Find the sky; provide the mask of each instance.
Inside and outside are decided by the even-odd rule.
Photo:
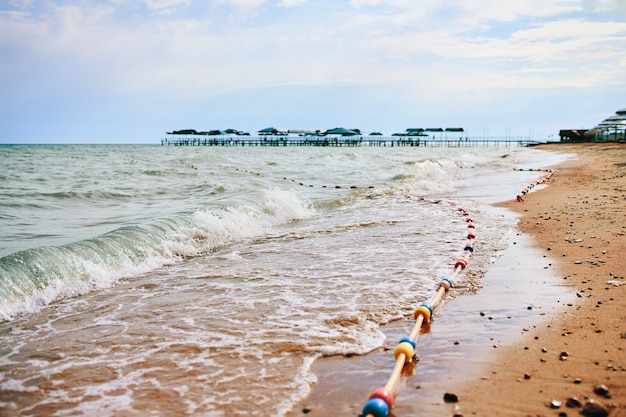
[[[556,140],[560,129],[591,128],[626,105],[626,0],[132,0],[0,0],[0,143],[159,143],[168,131],[183,129],[207,130],[232,128],[253,134],[264,128],[304,129],[359,128],[364,134],[375,130],[388,135],[410,128],[463,127],[469,137],[530,137],[540,140]]]

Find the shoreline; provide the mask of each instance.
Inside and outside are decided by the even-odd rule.
[[[518,235],[510,237],[513,242],[496,261],[485,276],[482,289],[477,294],[466,294],[449,304],[444,300],[436,315],[436,324],[431,329],[432,337],[420,337],[417,353],[420,357],[415,378],[403,378],[391,416],[406,416],[421,412],[432,416],[507,415],[557,416],[567,410],[574,416],[575,409],[565,410],[563,394],[547,401],[550,396],[543,385],[521,395],[519,388],[521,381],[532,387],[534,382],[541,382],[542,378],[535,370],[522,372],[513,366],[522,350],[526,356],[531,352],[541,364],[549,363],[544,345],[534,350],[532,342],[549,345],[549,351],[558,350],[556,342],[548,344],[543,334],[561,326],[554,323],[579,306],[581,298],[572,277],[563,285],[563,260],[556,256],[559,251],[554,236],[545,241],[533,225],[534,218],[542,215],[553,202],[553,188],[562,186],[564,178],[570,179],[572,172],[582,175],[581,167],[589,164],[588,158],[580,156],[585,150],[617,148],[619,162],[626,162],[626,146],[600,144],[566,145],[560,144],[540,147],[555,152],[577,153],[578,158],[558,165],[556,174],[546,187],[528,194],[522,204],[513,200],[494,205],[494,211],[506,209],[519,215]],[[288,417],[333,415],[358,416],[369,394],[386,381],[393,365],[392,343],[408,333],[414,322],[404,320],[388,324],[382,329],[388,338],[385,348],[361,357],[345,358],[339,357],[317,359],[312,368],[318,380],[308,397],[296,405]],[[587,386],[583,382],[575,383],[557,375],[563,362],[558,357],[547,380],[564,379],[558,386],[562,389],[564,382],[581,389]],[[626,354],[616,346],[614,372],[626,380],[626,358],[621,365],[618,359]],[[459,402],[454,404],[445,403],[442,395],[447,392],[458,394]],[[563,347],[558,353],[567,352],[567,364],[574,364],[574,349]],[[620,388],[611,386],[610,391],[614,398],[624,397],[624,383]],[[610,416],[621,415],[618,410],[624,407],[623,399],[621,403],[606,406],[614,410]],[[447,345],[437,346],[446,332],[457,332],[453,345],[449,336],[443,337]],[[610,250],[615,255],[603,264],[612,264],[619,256],[619,247]],[[624,313],[612,309],[616,321],[624,320]],[[552,400],[562,401],[560,409],[549,409]],[[515,300],[510,298],[529,290],[529,297]],[[616,287],[622,296],[619,306],[623,307],[623,286]],[[572,377],[574,371],[568,371],[568,377],[584,380],[588,377]],[[595,362],[603,363],[601,357],[593,361],[595,368],[601,368]],[[610,333],[595,332],[595,339]],[[624,248],[623,240],[613,243]],[[623,199],[617,202],[621,209],[624,205]],[[591,375],[588,369],[581,375]],[[594,397],[593,391],[585,397]]]
[[[526,329],[523,340],[499,351],[489,369],[479,378],[466,385],[459,393],[459,401],[453,409],[458,416],[567,416],[580,415],[586,403],[593,402],[598,410],[596,415],[626,416],[626,282],[624,278],[626,262],[622,252],[626,247],[626,145],[592,144],[545,145],[539,148],[552,151],[574,153],[578,158],[558,165],[555,174],[548,187],[530,194],[523,203],[507,202],[500,205],[522,214],[518,228],[533,239],[534,246],[553,262],[561,278],[561,284],[575,294],[575,299],[558,315],[554,315],[542,326]],[[608,395],[597,389],[602,386],[608,390]]]
[[[544,271],[545,260],[541,259],[540,252],[532,248],[530,237],[513,234],[511,244],[490,268],[483,280],[483,288],[476,293],[464,294],[455,298],[445,298],[435,313],[429,333],[420,335],[417,351],[419,361],[416,366],[405,369],[391,416],[414,416],[418,412],[431,416],[450,416],[449,408],[442,396],[447,392],[458,392],[464,385],[479,377],[489,366],[492,352],[504,344],[513,343],[521,337],[519,328],[528,324],[538,326],[561,305],[572,298],[561,288],[557,287],[555,275]],[[394,343],[410,332],[415,321],[410,318],[386,324],[382,329],[386,336],[385,347],[366,355],[349,357],[322,357],[313,362],[312,371],[319,378],[308,397],[295,407],[288,417],[309,416],[318,417],[330,415],[341,416],[359,416],[368,396],[377,388],[386,382],[395,362],[393,356]],[[536,299],[528,300],[521,291],[525,287],[539,291],[547,280],[551,284]],[[531,282],[523,282],[523,273],[530,267],[539,271]],[[519,262],[518,258],[520,253],[531,262]],[[498,285],[503,280],[508,281],[506,285]]]

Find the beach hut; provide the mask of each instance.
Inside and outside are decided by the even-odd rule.
[[[443,128],[427,128],[423,131],[429,135],[432,134],[433,138],[435,138],[437,133],[440,133],[439,138],[443,137],[442,136],[441,133],[445,132]]]
[[[288,135],[288,131],[285,129],[276,128],[272,127],[269,127],[258,131],[259,136],[276,135]]]
[[[446,140],[448,137],[448,133],[459,133],[458,138],[461,139],[463,135],[464,129],[461,127],[447,127],[449,128],[445,128],[445,134]]]
[[[323,134],[330,135],[352,136],[361,135],[360,131],[357,129],[347,129],[339,127],[332,129],[328,130]]]
[[[587,129],[562,129],[559,131],[560,141],[565,142],[582,142],[587,141],[586,135],[589,130]]]
[[[179,135],[196,135],[199,133],[194,129],[185,129],[183,130],[178,130],[170,132],[168,132],[168,134]]]

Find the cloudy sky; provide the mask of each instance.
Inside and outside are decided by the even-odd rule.
[[[626,105],[626,0],[117,0],[0,0],[0,143],[158,143],[167,131],[190,128],[204,130],[232,128],[252,132],[271,126],[293,129],[359,128],[366,133],[376,130],[388,135],[412,127],[464,127],[469,135],[555,137],[562,128],[590,128]]]

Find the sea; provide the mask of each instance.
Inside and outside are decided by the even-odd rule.
[[[322,357],[364,355],[386,344],[383,326],[397,320],[411,321],[414,308],[432,297],[442,278],[451,274],[467,243],[466,211],[476,224],[475,250],[467,269],[457,277],[449,301],[480,289],[481,280],[515,233],[516,217],[491,211],[491,203],[513,199],[547,173],[542,169],[563,161],[563,155],[526,147],[222,147],[135,145],[0,145],[0,415],[48,416],[283,416],[307,396],[316,380],[311,364]]]

